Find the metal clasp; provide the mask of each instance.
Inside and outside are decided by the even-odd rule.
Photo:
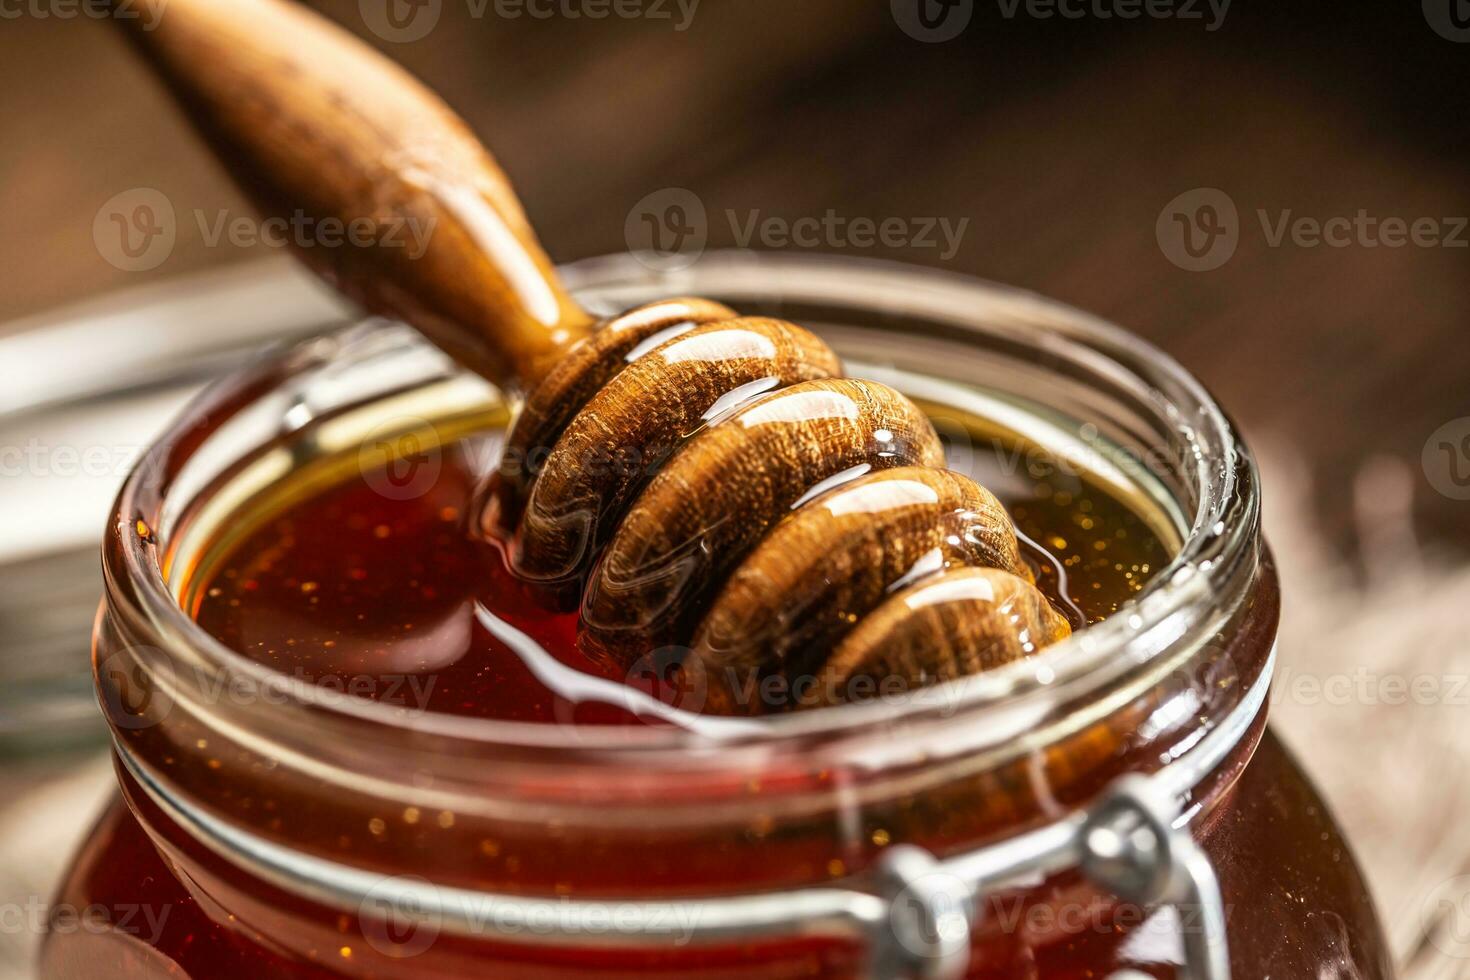
[[[1265,705],[1275,652],[1239,704],[1187,754],[1149,776],[1129,775],[1116,780],[1093,806],[1000,842],[938,860],[922,848],[904,844],[890,848],[876,866],[873,887],[831,887],[713,897],[618,902],[640,927],[609,937],[607,902],[595,899],[560,900],[433,885],[413,876],[392,876],[298,851],[203,810],[173,792],[114,735],[116,753],[123,766],[169,819],[220,855],[261,880],[330,908],[363,916],[369,907],[431,912],[439,932],[476,938],[503,938],[506,942],[600,948],[612,941],[657,949],[669,945],[674,923],[693,922],[682,941],[717,945],[795,935],[870,942],[869,976],[882,980],[957,980],[969,968],[971,937],[986,890],[998,890],[1078,867],[1091,882],[1127,901],[1150,906],[1174,905],[1180,912],[1184,957],[1181,980],[1230,980],[1225,914],[1217,879],[1208,858],[1188,834],[1188,816],[1178,806],[1239,744]],[[555,921],[556,927],[542,932],[499,928],[500,917],[484,915],[486,908],[513,913],[510,922]],[[1140,980],[1130,970],[1109,980]]]
[[[1142,905],[1172,905],[1183,914],[1179,915],[1185,958],[1181,980],[1229,980],[1230,973],[1225,913],[1217,879],[1209,859],[1184,826],[1176,826],[1180,806],[1157,785],[1141,775],[1129,775],[1117,779],[1084,820],[1080,842],[1080,865],[1090,880],[1125,900]]]
[[[1185,958],[1180,980],[1230,980],[1225,914],[1217,879],[1207,856],[1181,824],[1178,801],[1162,786],[1138,774],[1117,779],[1097,802],[1074,822],[1075,833],[1049,847],[1032,850],[1023,863],[1006,869],[1012,873],[1042,870],[1069,858],[1092,883],[1129,902],[1144,906],[1172,905],[1178,908]],[[959,980],[969,967],[970,941],[984,882],[975,880],[963,857],[942,863],[921,848],[900,845],[887,852],[877,868],[878,889],[888,905],[887,920],[873,930],[870,973],[877,980]],[[1112,975],[1117,980],[1133,977],[1132,971]]]

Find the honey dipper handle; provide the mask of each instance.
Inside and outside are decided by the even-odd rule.
[[[283,0],[143,0],[142,16],[113,19],[125,27],[262,215],[296,222],[285,235],[317,274],[373,312],[398,317],[415,326],[461,363],[501,384],[532,386],[568,344],[587,333],[592,320],[564,290],[502,171],[462,120],[431,91],[394,63],[321,16]]]

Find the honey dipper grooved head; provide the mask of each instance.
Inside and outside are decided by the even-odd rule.
[[[723,586],[696,633],[691,652],[708,674],[807,676],[820,668],[833,644],[884,600],[893,587],[960,564],[999,568],[1027,582],[1031,579],[1006,512],[994,496],[966,476],[946,470],[905,467],[874,473],[836,488],[805,504],[772,530]]]
[[[513,558],[517,573],[541,581],[562,581],[583,571],[633,493],[679,443],[728,406],[777,386],[839,374],[840,362],[822,341],[796,325],[765,318],[742,318],[699,326],[653,349],[618,372],[566,426],[533,485],[514,541]]]
[[[943,463],[943,448],[928,419],[905,396],[882,384],[830,378],[796,385],[758,399],[689,441],[648,484],[611,540],[589,584],[583,601],[583,621],[591,652],[604,654],[626,664],[651,647],[685,639],[708,597],[734,567],[797,502],[824,481],[840,474],[904,466],[937,467]]]
[[[552,446],[574,416],[638,353],[641,346],[661,339],[672,339],[702,323],[735,319],[737,314],[722,304],[698,298],[673,298],[639,306],[606,320],[597,331],[568,349],[564,356],[528,394],[509,433],[489,498],[480,507],[482,530],[488,533],[512,530],[522,511],[527,493]]]
[[[839,643],[816,676],[809,697],[798,699],[796,707],[809,708],[871,698],[896,682],[905,693],[935,682],[958,679],[1016,661],[1070,635],[1071,627],[1034,585],[1006,572],[989,568],[959,568],[899,591],[866,617]]]

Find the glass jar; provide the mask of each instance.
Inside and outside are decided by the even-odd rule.
[[[52,934],[44,948],[43,976],[188,977],[976,977],[1255,977],[1390,976],[1379,925],[1353,857],[1321,799],[1264,723],[1278,612],[1277,579],[1261,537],[1257,472],[1228,420],[1197,382],[1160,351],[1114,327],[1033,295],[932,271],[866,261],[736,253],[707,255],[685,271],[651,271],[629,255],[584,262],[565,271],[586,306],[608,313],[671,294],[713,297],[747,313],[778,315],[814,329],[842,355],[852,375],[894,384],[932,412],[959,468],[974,433],[946,423],[946,411],[987,420],[1049,451],[1025,464],[1075,469],[1124,498],[1177,546],[1174,557],[1120,612],[1025,661],[908,697],[785,716],[737,734],[675,728],[511,723],[416,711],[278,674],[214,641],[186,613],[191,576],[232,533],[232,516],[295,474],[325,484],[408,432],[432,480],[445,447],[467,434],[503,429],[511,407],[499,391],[459,372],[405,327],[373,321],[305,343],[215,385],[157,443],[121,493],[104,546],[107,593],[96,627],[95,678],[115,741],[120,794],[77,859],[57,906],[99,910],[99,927]]]

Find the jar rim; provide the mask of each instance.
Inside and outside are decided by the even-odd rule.
[[[724,735],[672,726],[553,725],[411,712],[279,674],[217,641],[188,615],[168,585],[160,557],[166,551],[133,530],[135,522],[160,513],[178,456],[187,453],[197,417],[239,407],[291,373],[301,359],[277,352],[209,386],[147,451],[119,494],[104,559],[110,584],[123,583],[123,600],[147,621],[169,650],[187,649],[194,665],[230,675],[242,675],[282,692],[288,700],[272,708],[322,711],[360,728],[362,738],[391,739],[396,731],[431,735],[469,745],[531,753],[531,761],[594,755],[599,765],[644,765],[653,751],[662,764],[681,754],[707,762],[738,747],[768,758],[770,752],[807,751],[815,744],[869,732],[886,723],[955,725],[958,720],[1010,715],[1018,727],[1035,714],[996,711],[997,706],[1067,702],[1115,683],[1126,674],[1142,672],[1186,635],[1206,636],[1223,617],[1212,606],[1241,567],[1255,560],[1259,539],[1259,484],[1255,464],[1225,413],[1196,379],[1161,349],[1105,320],[1030,292],[947,271],[876,259],[731,250],[704,253],[691,267],[668,270],[626,253],[578,261],[560,269],[573,293],[644,291],[650,296],[735,294],[797,296],[814,302],[826,299],[965,322],[980,316],[1023,323],[1049,357],[1078,357],[1109,368],[1146,393],[1191,453],[1198,497],[1177,553],[1122,610],[1023,661],[941,685],[945,700],[861,703],[778,716]]]

